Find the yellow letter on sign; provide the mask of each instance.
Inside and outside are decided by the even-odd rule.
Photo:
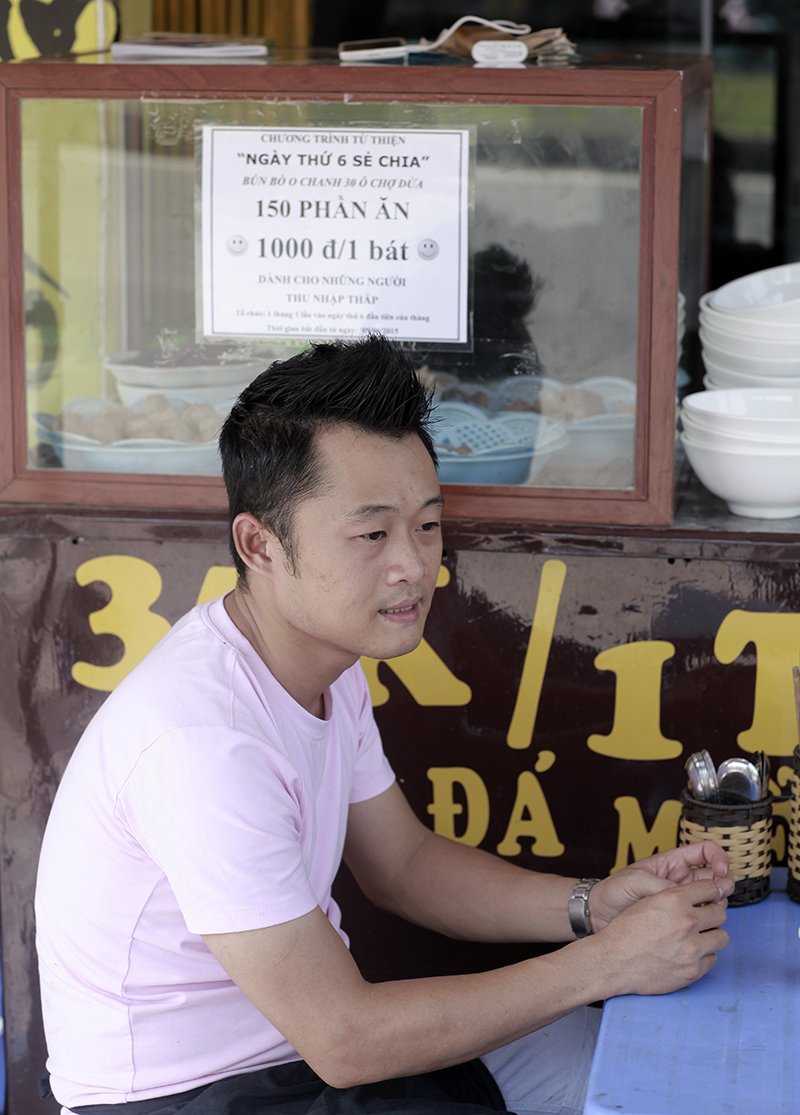
[[[159,598],[163,581],[157,569],[147,561],[127,555],[108,555],[89,560],[77,568],[75,576],[81,587],[96,581],[103,581],[111,588],[112,596],[108,605],[88,616],[91,629],[95,634],[114,634],[123,642],[122,658],[112,666],[99,666],[80,661],[75,663],[72,670],[73,680],[87,688],[110,692],[146,655],[171,628],[165,618],[150,611],[150,606]]]
[[[732,664],[750,642],[755,643],[757,659],[753,720],[750,728],[738,735],[739,746],[746,751],[763,750],[771,755],[791,755],[798,739],[791,668],[798,663],[800,652],[800,615],[792,613],[767,613],[736,610],[728,614],[720,625],[714,645],[714,653],[721,664]]]
[[[553,857],[562,855],[565,849],[558,838],[542,787],[535,775],[529,771],[522,771],[518,777],[517,794],[505,836],[496,849],[501,856],[516,856],[521,852],[521,846],[518,838],[522,836],[531,838],[533,842],[531,850],[534,855],[545,857]]]
[[[487,832],[489,823],[489,797],[483,780],[473,769],[462,767],[430,768],[426,773],[433,786],[433,802],[426,807],[434,819],[434,831],[439,835],[475,847],[480,844]],[[454,783],[459,783],[464,789],[467,805],[467,824],[464,832],[460,837],[455,834],[454,817],[463,813],[463,806],[454,800]]]
[[[638,800],[634,797],[624,796],[613,801],[619,816],[619,829],[616,861],[612,869],[612,874],[629,864],[628,850],[631,849],[633,862],[658,852],[676,847],[681,805],[680,801],[671,799],[663,801],[651,829],[647,829]]]
[[[406,655],[384,660],[406,687],[420,706],[464,706],[471,700],[471,688],[456,677],[424,638],[413,651]],[[385,704],[389,698],[389,690],[378,677],[379,660],[362,657],[361,663],[368,680],[373,707]]]
[[[531,744],[561,595],[566,575],[566,564],[559,560],[552,559],[545,562],[541,571],[538,595],[515,706],[507,735],[508,746],[515,749],[527,749]]]
[[[627,759],[658,760],[678,757],[682,751],[682,743],[663,737],[660,726],[661,694],[661,677],[663,663],[674,654],[674,645],[665,641],[638,641],[611,648],[598,654],[594,664],[600,670],[609,670],[617,674],[615,709],[612,731],[609,735],[592,734],[587,741],[589,749],[609,757]]]

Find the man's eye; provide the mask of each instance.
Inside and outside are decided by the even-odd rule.
[[[426,523],[422,524],[419,529],[424,532],[430,532],[438,530],[440,527],[440,523],[436,521]]]
[[[385,531],[380,530],[368,533],[362,536],[366,539],[370,541],[378,541],[385,537]]]

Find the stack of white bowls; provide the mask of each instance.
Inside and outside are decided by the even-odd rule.
[[[700,336],[706,373],[705,386],[709,388],[768,387],[800,389],[800,262],[756,272],[733,281],[700,298]]]
[[[751,518],[780,519],[800,516],[800,390],[773,388],[736,388],[701,392],[685,396],[681,405],[682,442],[692,468],[705,487],[725,501],[734,514]]]

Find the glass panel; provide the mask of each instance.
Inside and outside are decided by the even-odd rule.
[[[682,136],[679,287],[677,325],[678,392],[682,395],[701,387],[702,373],[698,350],[699,298],[705,292],[706,258],[708,239],[709,146],[708,125],[710,90],[705,90],[683,103]]]
[[[238,391],[269,361],[297,352],[312,336],[252,335],[203,335],[201,252],[210,220],[202,227],[202,171],[208,172],[209,125],[220,128],[358,130],[373,148],[373,169],[382,152],[381,131],[411,137],[435,130],[466,137],[468,190],[451,198],[466,210],[465,259],[463,284],[467,326],[459,341],[433,340],[399,314],[400,295],[381,289],[372,325],[353,306],[356,333],[392,321],[426,381],[436,387],[443,482],[625,489],[633,487],[639,254],[641,109],[625,106],[336,104],[53,100],[23,100],[23,224],[26,278],[26,360],[31,467],[76,470],[216,474],[214,432]],[[279,220],[302,201],[351,204],[346,180],[321,170],[314,183],[268,167],[252,184],[251,204],[265,219],[259,243],[266,273],[276,274],[274,241],[291,256]],[[432,189],[432,175],[385,162],[377,177],[356,178],[373,216],[382,197],[395,208],[393,276],[420,274],[421,241],[400,235],[412,189]],[[355,283],[378,248],[389,246],[366,227],[346,239],[341,282]],[[297,238],[290,277],[324,275],[322,257],[331,237],[323,222],[304,248]],[[299,309],[288,295],[310,290],[310,306],[322,316],[325,302],[313,287],[263,283],[263,305]],[[440,198],[456,188],[443,170],[435,170]]]

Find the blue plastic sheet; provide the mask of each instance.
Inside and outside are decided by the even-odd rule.
[[[588,1089],[585,1115],[761,1115],[796,1115],[800,1108],[800,905],[789,900],[784,892],[774,892],[758,904],[728,910],[727,929],[732,939],[709,974],[688,988],[665,996],[624,996],[606,1002]]]

